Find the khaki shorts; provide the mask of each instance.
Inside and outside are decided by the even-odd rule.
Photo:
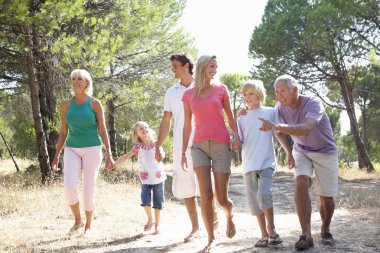
[[[295,160],[296,167],[294,176],[296,177],[301,175],[305,175],[311,178],[314,170],[316,183],[316,188],[318,195],[328,197],[336,197],[338,194],[338,170],[339,166],[338,159],[338,154],[327,154],[311,152],[309,153],[301,153],[293,150],[293,156]]]
[[[227,173],[231,173],[231,163],[232,155],[230,149],[230,144],[223,144],[212,141],[202,141],[197,143],[193,143],[191,150],[192,157],[193,161],[193,168],[196,169],[199,167],[211,167],[213,172]]]

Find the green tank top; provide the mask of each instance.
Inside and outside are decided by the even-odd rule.
[[[75,104],[73,97],[66,115],[66,122],[68,126],[68,138],[66,142],[66,147],[72,147],[79,148],[97,146],[101,145],[101,143],[98,132],[98,127],[96,117],[94,112],[90,105],[91,97],[87,97],[89,98],[82,104]]]

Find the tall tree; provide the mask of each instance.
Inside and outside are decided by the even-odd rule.
[[[101,99],[108,100],[112,97],[106,92],[106,88],[114,88],[114,94],[123,94],[120,90],[134,90],[140,84],[145,83],[145,89],[150,83],[146,80],[153,80],[157,83],[166,79],[167,75],[160,76],[159,72],[168,67],[163,62],[171,52],[191,48],[192,42],[181,29],[176,27],[176,23],[184,6],[185,1],[147,1],[129,0],[99,1],[38,0],[0,1],[1,11],[0,16],[0,55],[4,60],[0,66],[0,82],[6,81],[12,83],[14,87],[29,86],[35,128],[38,145],[38,154],[43,181],[50,176],[50,165],[49,156],[55,151],[50,149],[55,146],[54,139],[56,135],[54,131],[57,127],[56,101],[60,102],[66,96],[70,86],[67,81],[67,77],[73,68],[87,68],[92,74],[97,84],[96,91]],[[143,89],[135,96],[144,97],[145,90]]]
[[[262,71],[276,69],[272,72],[278,72],[290,74],[298,78],[303,85],[318,94],[318,87],[326,87],[327,82],[336,83],[339,87],[345,108],[349,117],[351,129],[358,152],[358,157],[368,172],[375,171],[366,149],[360,136],[354,108],[353,87],[349,69],[369,62],[371,50],[380,49],[380,27],[378,18],[379,8],[378,1],[374,0],[361,1],[353,0],[317,0],[313,1],[293,0],[269,0],[265,9],[261,25],[254,29],[250,43],[249,50],[251,56],[260,60],[257,69]]]

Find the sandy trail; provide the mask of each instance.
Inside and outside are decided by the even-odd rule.
[[[236,236],[231,239],[226,238],[225,233],[226,225],[223,211],[219,208],[218,212],[220,224],[216,232],[216,237],[218,241],[215,253],[232,252],[236,253],[251,252],[269,252],[273,250],[277,252],[295,252],[294,243],[298,238],[300,231],[298,220],[294,210],[293,195],[293,177],[291,173],[279,172],[275,175],[274,184],[275,223],[278,232],[284,241],[282,245],[275,248],[258,249],[253,246],[260,234],[256,218],[249,213],[246,203],[244,186],[242,177],[240,173],[232,174],[230,185],[230,196],[235,204],[235,213],[234,218],[237,231]],[[205,231],[202,226],[200,238],[188,243],[183,243],[183,239],[190,230],[190,226],[185,208],[180,201],[168,201],[162,215],[161,235],[154,235],[147,233],[140,233],[136,227],[136,222],[140,225],[141,221],[128,221],[124,216],[124,223],[135,229],[131,231],[126,227],[118,238],[105,239],[103,235],[94,235],[88,242],[86,246],[77,246],[72,245],[68,248],[53,247],[52,251],[64,252],[69,249],[75,252],[131,252],[135,253],[156,252],[199,252],[205,245],[207,240]],[[314,239],[315,247],[305,252],[380,252],[380,221],[374,219],[371,215],[360,210],[349,210],[338,206],[335,212],[332,223],[331,230],[336,241],[336,246],[322,246],[319,233],[321,223],[318,209],[319,201],[317,196],[311,194],[313,203],[312,224],[312,231]],[[360,182],[341,182],[347,187],[369,187],[378,191],[380,184],[364,184]],[[38,249],[43,251],[48,250],[46,246]],[[314,187],[310,191],[313,193]]]

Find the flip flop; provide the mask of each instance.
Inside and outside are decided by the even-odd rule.
[[[234,237],[236,233],[236,229],[234,224],[233,223],[232,227],[228,228],[230,229],[227,228],[226,235],[228,238],[232,238]]]
[[[70,227],[69,233],[68,231],[67,236],[71,236],[77,233],[82,226],[83,228],[84,224],[82,223],[77,226],[74,225],[71,229]]]
[[[201,251],[199,252],[202,253],[211,253],[213,249],[214,250],[216,246],[216,242],[214,239],[214,241],[210,243]]]
[[[256,242],[254,246],[258,248],[264,248],[268,247],[268,238],[264,238],[260,239]]]
[[[159,226],[157,227],[155,227],[155,232],[154,230],[153,235],[158,235],[160,233],[160,229]]]
[[[148,223],[144,225],[144,231],[149,231],[152,227],[154,223],[149,223],[148,221]]]
[[[198,230],[194,232],[192,232],[187,236],[184,238],[184,241],[185,243],[190,242],[199,237],[199,232]]]
[[[282,243],[283,242],[279,235],[277,234],[273,235],[275,236],[270,236],[269,239],[269,244],[272,245],[277,245]]]

